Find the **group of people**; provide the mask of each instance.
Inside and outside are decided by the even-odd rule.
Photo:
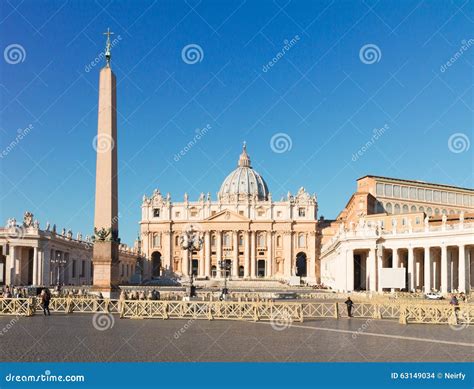
[[[160,292],[154,289],[153,290],[147,292],[146,294],[144,290],[139,291],[133,291],[127,292],[123,290],[121,292],[120,296],[120,300],[160,300]]]
[[[22,288],[13,286],[11,287],[7,285],[1,290],[0,291],[0,297],[7,298],[24,298],[28,297],[28,291],[26,288]]]

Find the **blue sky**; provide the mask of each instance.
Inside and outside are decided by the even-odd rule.
[[[103,33],[109,26],[119,40],[113,49],[112,67],[118,79],[118,126],[120,234],[123,242],[132,243],[137,234],[142,196],[158,188],[180,202],[187,191],[192,200],[208,190],[214,197],[226,175],[236,166],[242,142],[246,140],[254,168],[264,176],[275,199],[302,186],[318,195],[319,215],[334,218],[355,190],[355,179],[371,174],[473,187],[473,126],[474,2],[462,1],[184,1],[38,2],[9,0],[1,3],[1,113],[0,132],[1,222],[13,216],[20,220],[25,209],[32,211],[44,227],[46,221],[87,234],[92,230],[94,198],[95,152],[91,144],[97,130],[98,71],[103,64],[91,66],[105,45]],[[205,126],[212,128],[178,161],[173,157]],[[198,62],[183,60],[182,49],[188,45],[199,45]],[[385,132],[374,140],[374,130],[386,126]],[[283,143],[270,143],[284,133]]]

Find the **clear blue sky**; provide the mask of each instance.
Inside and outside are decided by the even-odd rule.
[[[98,67],[86,68],[105,46],[102,32],[109,28],[122,38],[113,49],[112,67],[118,80],[120,234],[123,242],[132,243],[137,234],[142,196],[158,188],[181,202],[185,191],[195,200],[201,191],[215,195],[226,175],[236,166],[242,143],[246,139],[254,168],[264,176],[275,199],[302,186],[318,195],[320,216],[335,217],[354,191],[357,177],[372,174],[473,187],[473,88],[474,40],[474,1],[205,1],[113,1],[109,2],[7,1],[1,3],[1,150],[1,223],[13,216],[20,220],[25,209],[32,211],[44,227],[46,221],[87,234],[92,231],[95,161],[92,139],[96,136]],[[279,154],[273,151],[269,141],[280,132],[291,138],[291,149]],[[203,55],[195,65],[183,61],[182,48],[190,44],[200,45]],[[207,124],[212,129],[176,163],[174,156]],[[374,64],[363,63],[360,56],[362,46],[377,45]],[[388,129],[358,158],[352,157],[373,137],[373,130],[387,125]],[[13,43],[21,46],[20,59],[5,49]],[[23,138],[17,141],[18,129],[34,126]],[[448,139],[458,132],[461,136],[450,149]],[[280,57],[272,67],[264,68],[276,56]],[[459,51],[454,62],[442,68]],[[293,39],[286,49],[284,41]]]

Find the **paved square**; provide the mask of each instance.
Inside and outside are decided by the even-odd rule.
[[[275,326],[267,322],[187,320],[139,320],[121,319],[103,314],[99,316],[80,314],[63,315],[53,314],[50,318],[39,315],[32,317],[0,317],[0,326],[3,330],[0,341],[2,351],[0,361],[225,361],[389,361],[474,361],[474,329],[469,327],[455,331],[446,325],[401,325],[394,321],[362,319],[331,319],[292,323],[288,328]],[[108,328],[103,331],[96,328]]]

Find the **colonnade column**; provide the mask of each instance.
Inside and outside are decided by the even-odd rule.
[[[408,291],[413,291],[415,288],[415,269],[414,252],[414,248],[410,246],[408,249]]]
[[[392,251],[392,268],[398,268],[399,266],[399,255],[398,250],[397,248],[393,248]]]
[[[6,281],[5,279],[6,285],[16,284],[15,283],[15,275],[16,271],[15,266],[15,251],[16,247],[10,244],[9,249],[9,254],[6,259]]]
[[[458,286],[459,292],[461,292],[465,293],[466,291],[466,280],[467,276],[466,271],[466,249],[464,245],[459,245],[461,246],[458,246],[459,253],[458,258]]]
[[[376,277],[377,268],[376,267],[376,252],[375,248],[373,248],[369,250],[368,262],[369,280],[369,285],[368,283],[369,290],[374,292],[377,290]]]
[[[256,233],[255,231],[251,231],[251,235],[250,254],[250,276],[251,278],[255,278],[256,274]]]
[[[448,291],[448,265],[447,250],[447,246],[442,244],[441,249],[441,293],[447,293]]]
[[[221,275],[220,263],[222,259],[222,231],[218,231],[216,232],[217,238],[216,257],[216,276],[217,278],[221,278],[222,274]]]
[[[284,276],[288,278],[293,275],[292,274],[292,233],[290,232],[284,232],[283,238],[284,256]]]
[[[431,288],[431,262],[430,251],[430,247],[424,247],[424,289],[425,293],[426,293],[430,292]]]
[[[232,264],[232,273],[231,271],[232,278],[238,278],[239,258],[239,244],[238,246],[239,241],[238,236],[239,238],[239,231],[234,231],[233,236],[233,250],[234,252]]]
[[[377,291],[379,292],[383,292],[383,290],[381,280],[381,274],[383,266],[383,246],[379,245],[377,249],[377,253],[376,257],[377,261]]]
[[[34,285],[38,285],[38,279],[39,265],[38,260],[39,262],[38,253],[38,247],[34,247],[33,250],[33,265],[32,284]]]
[[[248,279],[250,272],[250,250],[249,245],[250,247],[250,231],[245,231],[244,234],[244,277]]]
[[[354,289],[354,253],[352,249],[347,249],[346,252],[346,287],[346,291],[353,291]]]
[[[205,239],[204,243],[205,257],[204,275],[209,278],[210,278],[211,260],[211,248],[210,237],[210,233],[209,231],[205,231]]]

